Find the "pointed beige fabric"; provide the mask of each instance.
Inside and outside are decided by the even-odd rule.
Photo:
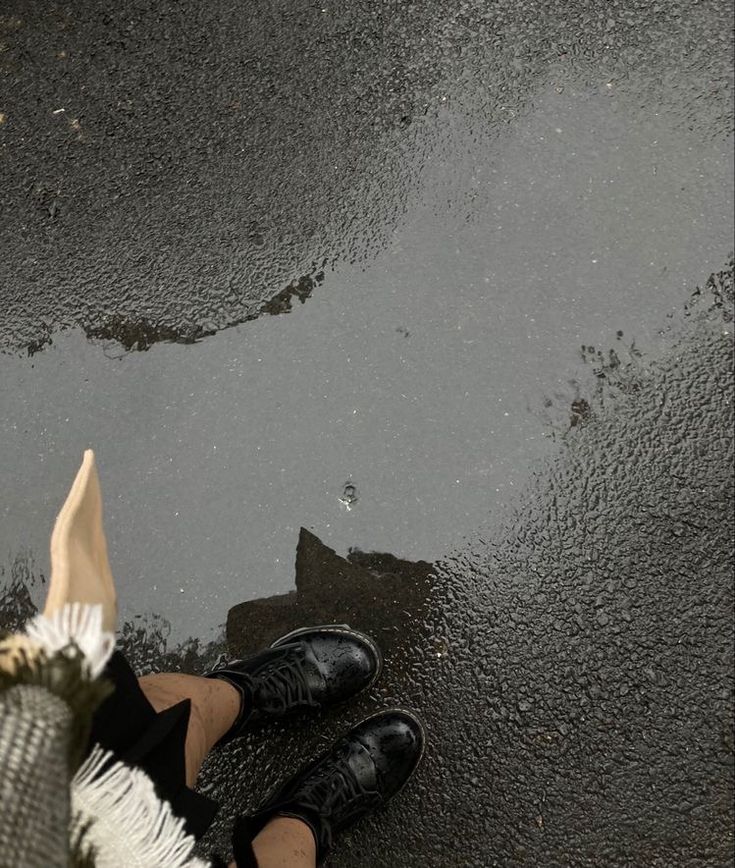
[[[43,614],[50,617],[68,603],[102,604],[103,609],[103,630],[114,633],[117,617],[117,604],[114,582],[108,561],[107,544],[102,521],[102,501],[94,454],[91,449],[85,451],[82,463],[66,500],[58,515],[51,539],[51,580]]]

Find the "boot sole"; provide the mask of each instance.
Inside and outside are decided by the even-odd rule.
[[[381,650],[370,636],[352,628],[347,624],[328,624],[299,628],[294,630],[280,637],[271,643],[270,648],[278,647],[304,635],[319,631],[330,632],[351,638],[355,638],[364,643],[370,648],[377,661],[376,671],[368,684],[352,696],[360,695],[374,686],[382,673],[384,662]]]

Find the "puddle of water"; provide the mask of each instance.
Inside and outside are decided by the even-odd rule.
[[[146,353],[121,355],[118,345],[91,345],[80,333],[66,333],[33,359],[2,358],[0,454],[4,494],[0,526],[0,553],[10,561],[21,547],[34,551],[42,571],[53,518],[87,444],[98,450],[112,562],[123,602],[123,618],[142,611],[161,612],[180,636],[207,636],[241,600],[283,593],[293,587],[295,545],[303,525],[342,555],[352,546],[432,561],[457,544],[493,508],[502,508],[554,446],[553,439],[579,412],[593,378],[579,348],[654,349],[662,319],[727,258],[732,236],[730,143],[697,141],[696,135],[655,116],[628,122],[626,101],[566,86],[562,94],[550,87],[538,95],[534,108],[488,150],[473,144],[471,129],[462,117],[445,117],[456,128],[452,151],[432,152],[421,201],[370,267],[340,264],[308,301],[285,316],[263,318],[192,346],[156,345]]]

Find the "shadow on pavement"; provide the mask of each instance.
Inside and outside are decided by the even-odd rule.
[[[231,653],[241,656],[258,651],[283,634],[298,627],[315,624],[346,623],[375,637],[386,655],[386,665],[400,667],[400,655],[413,646],[423,636],[432,580],[432,567],[429,563],[401,560],[390,554],[351,552],[346,559],[337,555],[312,533],[301,528],[296,557],[296,591],[287,594],[244,602],[230,610],[227,621],[227,643]]]

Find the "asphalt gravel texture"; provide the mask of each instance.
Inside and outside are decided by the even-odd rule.
[[[519,116],[532,100],[534,88],[551,73],[563,89],[567,76],[599,87],[628,85],[640,95],[645,113],[675,111],[679,123],[697,127],[705,139],[730,129],[730,10],[723,2],[616,2],[597,6],[569,3],[359,3],[338,4],[263,2],[247,8],[227,0],[205,4],[87,1],[71,4],[8,0],[0,21],[3,129],[2,244],[5,311],[0,347],[38,346],[63,324],[145,345],[159,336],[187,340],[248,318],[287,285],[334,262],[361,258],[385,243],[415,186],[416,174],[406,157],[424,120],[435,120],[446,106],[471,105],[474,136],[491,136]]]
[[[231,819],[360,717],[388,704],[414,708],[426,720],[430,745],[415,779],[394,804],[337,840],[331,864],[348,866],[733,865],[733,196],[732,9],[725,2],[497,3],[210,3],[5,0],[0,15],[0,625],[15,628],[44,598],[50,526],[86,445],[97,449],[111,558],[121,598],[120,644],[139,671],[201,671],[221,653],[246,654],[304,622],[346,621],[374,634],[386,651],[385,676],[370,695],[315,720],[280,725],[211,755],[199,782],[223,807],[201,850],[227,852]]]

